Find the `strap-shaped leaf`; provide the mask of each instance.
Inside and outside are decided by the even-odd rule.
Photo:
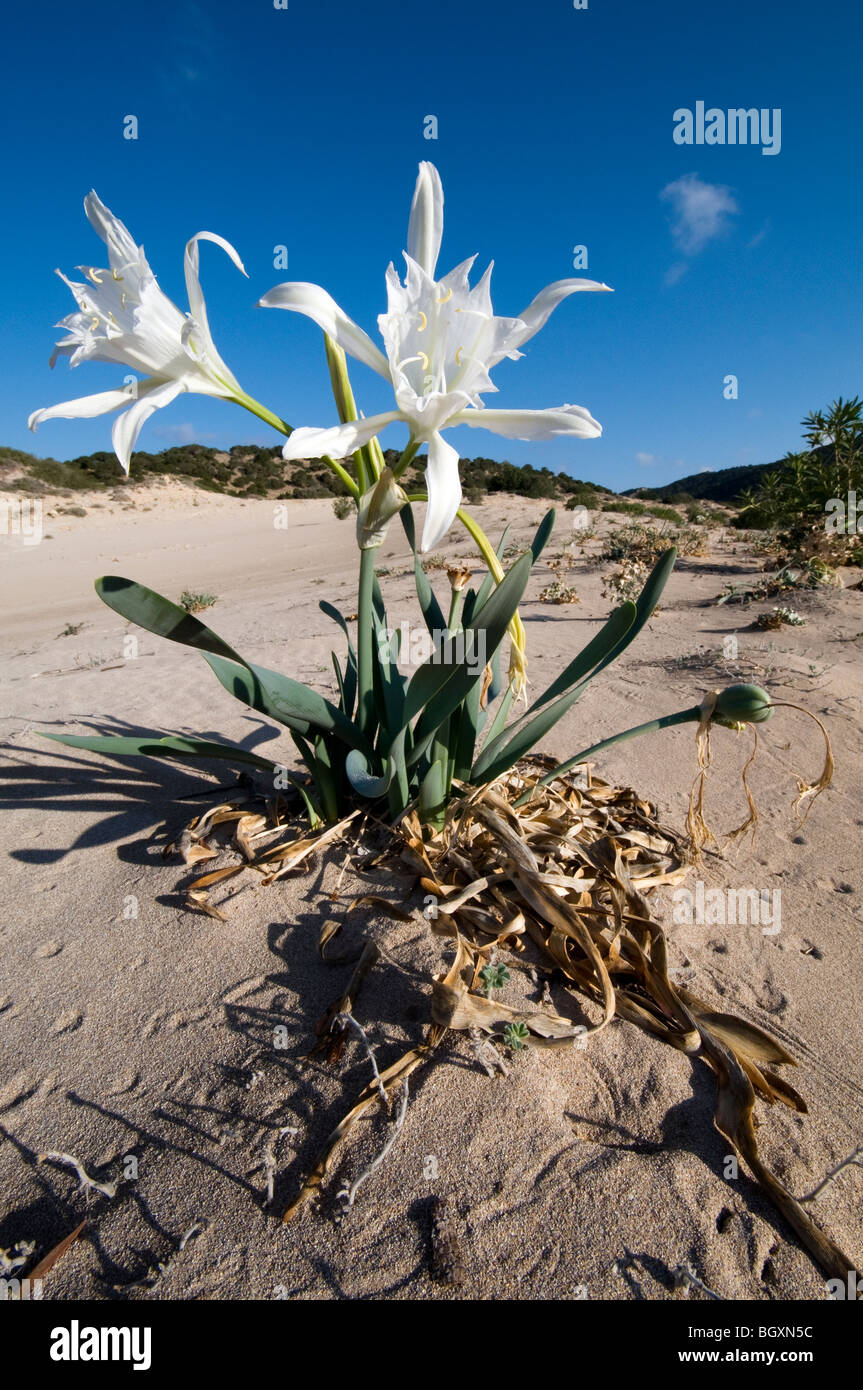
[[[677,555],[677,548],[672,546],[661,555],[654,566],[636,602],[637,616],[631,627],[621,639],[617,646],[603,659],[594,675],[612,663],[634,639],[641,631],[651,617],[673,569]]]
[[[486,717],[486,710],[481,709],[480,704],[484,675],[484,670],[477,678],[458,710],[450,718],[450,734],[449,745],[451,770],[447,779],[450,786],[453,778],[462,781],[469,778],[474,757],[477,737]],[[463,622],[470,623],[477,606],[477,593],[472,589],[468,589],[465,595],[463,610]],[[499,657],[499,648],[494,659]]]
[[[637,604],[627,600],[613,611],[600,630],[537,699],[526,713],[527,718],[550,701],[571,688],[586,677],[595,668],[599,670],[613,651],[622,650],[620,644],[628,635],[637,619]]]
[[[121,757],[153,756],[183,761],[193,761],[218,758],[237,763],[245,763],[269,772],[274,771],[279,765],[238,747],[205,740],[175,736],[77,736],[44,733],[38,736],[69,746]]]
[[[485,602],[490,592],[495,579],[489,570],[485,575],[477,595],[477,604],[480,605]],[[511,524],[507,523],[502,534],[500,541],[497,547],[496,552],[498,559],[502,560],[504,550],[509,532],[511,528]]]
[[[556,515],[555,509],[551,508],[543,518],[538,527],[530,547],[534,564],[538,560],[552,533]]]
[[[518,560],[460,633],[444,640],[430,658],[415,673],[408,686],[403,719],[407,724],[420,713],[423,734],[433,733],[464,699],[479,674],[474,669],[477,653],[483,652],[485,661],[489,660],[503,639],[510,621],[518,606],[530,573],[531,557],[528,552]],[[457,638],[462,644],[462,660],[457,660]]]
[[[385,794],[391,785],[395,772],[395,764],[392,757],[388,758],[386,771],[379,777],[371,773],[366,758],[359,750],[353,749],[348,754],[345,765],[347,776],[354,789],[361,795],[369,799],[375,799]]]
[[[398,669],[393,642],[385,625],[375,612],[374,616],[375,640],[375,650],[377,659],[376,676],[376,689],[380,695],[379,722],[389,737],[402,726],[402,717],[405,695],[405,681]]]
[[[446,807],[446,782],[447,772],[444,758],[432,762],[420,785],[418,799],[418,810],[421,821],[438,829],[443,823]]]
[[[416,551],[415,528],[411,505],[406,505],[399,513],[405,533],[414,555],[414,570],[416,591],[421,611],[428,630],[433,635],[442,631],[446,626],[445,618]]]
[[[333,663],[337,668],[336,672],[340,690],[343,713],[349,718],[353,716],[357,690],[357,657],[345,618],[337,608],[326,600],[320,600],[319,605],[320,610],[338,624],[346,638],[348,653],[344,675],[337,666],[335,655],[333,653]]]
[[[223,686],[238,699],[257,711],[270,717],[303,735],[315,732],[333,733],[348,746],[370,753],[371,749],[356,725],[321,695],[287,676],[247,663],[240,665],[205,652],[205,659]]]
[[[244,664],[244,659],[239,655],[211,629],[181,607],[145,586],[120,576],[108,575],[95,580],[96,592],[105,604],[123,617],[155,635]]]
[[[613,650],[634,622],[636,609],[634,604],[628,602],[615,610],[604,626],[545,693],[517,723],[499,734],[485,745],[473,768],[471,780],[483,782],[492,780],[510,767],[542,738],[578,699],[600,667],[596,665],[608,651]]]

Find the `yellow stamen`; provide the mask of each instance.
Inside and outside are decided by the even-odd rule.
[[[423,352],[419,352],[418,355],[421,362],[422,367],[424,371],[428,371],[429,364],[429,360],[427,355]]]
[[[455,356],[455,363],[460,366],[461,364],[461,354],[463,350],[463,345],[456,350]]]
[[[126,297],[127,297],[125,292],[121,292],[121,308],[125,308],[126,301]]]
[[[440,304],[444,304],[448,302],[452,297],[453,293],[452,287],[449,287],[447,290],[445,295],[437,299],[436,302]]]
[[[123,277],[114,269],[112,271],[112,276],[115,281],[122,281]]]
[[[98,316],[94,316],[91,323],[91,331],[96,328],[97,328],[99,324],[99,320]]]
[[[419,314],[422,321],[418,330],[419,333],[425,330],[427,326],[427,316],[423,311],[419,311]]]
[[[94,268],[89,268],[86,273],[93,283],[97,285],[102,283]]]

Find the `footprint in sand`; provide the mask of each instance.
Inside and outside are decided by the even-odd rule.
[[[767,1012],[780,1015],[786,1010],[788,1002],[787,998],[772,982],[766,981],[757,1000],[759,1006]]]
[[[35,1092],[40,1082],[29,1072],[21,1071],[14,1076],[4,1085],[0,1089],[0,1112],[10,1109],[25,1100]]]
[[[108,1089],[108,1095],[115,1096],[130,1092],[137,1086],[140,1079],[140,1073],[130,1067],[118,1077]]]
[[[166,1026],[172,1031],[178,1031],[187,1027],[191,1024],[198,1022],[207,1017],[208,1011],[207,1007],[203,1007],[187,1012],[177,1012],[171,1015],[167,1020]]]
[[[59,954],[63,950],[63,945],[55,940],[50,940],[39,946],[34,953],[34,958],[41,959],[51,958]]]
[[[83,1022],[85,1016],[82,1011],[75,1010],[71,1010],[63,1013],[55,1020],[51,1027],[51,1032],[57,1035],[63,1034],[77,1030]]]
[[[267,983],[267,977],[263,975],[251,977],[228,988],[221,996],[223,1002],[227,1004],[233,1004],[263,988]]]
[[[146,1021],[142,1030],[141,1036],[143,1040],[149,1039],[159,1032],[166,1011],[162,1010],[157,1010]]]

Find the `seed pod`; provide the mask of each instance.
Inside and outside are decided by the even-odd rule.
[[[771,717],[773,710],[769,695],[761,686],[742,683],[729,686],[718,695],[712,718],[712,722],[731,728],[739,728],[748,723],[761,723]]]

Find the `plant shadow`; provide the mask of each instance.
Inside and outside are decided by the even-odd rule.
[[[27,761],[0,767],[0,810],[63,811],[97,816],[65,848],[19,847],[10,851],[10,856],[26,864],[55,864],[72,853],[141,836],[170,820],[173,806],[182,822],[190,818],[185,803],[227,791],[236,792],[254,785],[248,770],[234,771],[229,762],[197,760],[202,766],[148,756],[127,758],[101,753],[60,751],[62,744],[26,749]],[[99,735],[161,738],[167,732],[185,735],[186,731],[156,731],[115,719],[109,722],[75,721]],[[280,737],[277,727],[251,716],[244,716],[251,729],[236,746],[250,753]],[[219,732],[199,731],[194,736],[216,742],[226,742]],[[122,858],[140,859],[140,850],[126,845],[120,852]],[[20,758],[22,749],[16,744],[15,755]]]

